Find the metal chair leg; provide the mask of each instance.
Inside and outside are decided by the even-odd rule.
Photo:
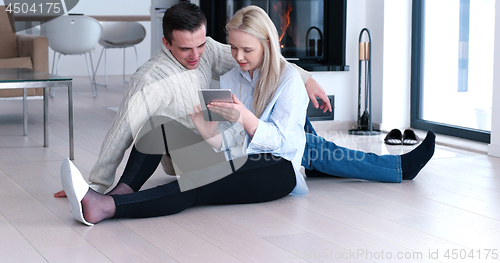
[[[97,86],[95,80],[95,72],[93,64],[93,61],[90,50],[89,53],[88,51],[89,55],[91,66],[92,77],[91,84],[93,88],[93,93],[95,98],[97,94]]]
[[[56,59],[55,60],[56,54],[56,53],[54,50],[53,63],[52,73],[57,75],[58,73],[59,68],[60,58],[62,54],[60,52],[57,59],[56,70],[55,74],[54,71],[54,63]],[[52,98],[54,98],[55,94],[55,88],[49,88],[49,96]]]
[[[107,79],[107,50],[108,50],[106,47],[104,53],[105,57],[104,55],[105,69],[105,85],[103,86],[107,87],[108,84]]]
[[[95,85],[104,86],[102,87],[107,87],[107,48],[103,47],[103,50],[102,48],[101,53],[98,62],[96,66],[96,68],[94,72],[94,81]],[[97,83],[95,80],[95,76],[97,72],[98,68],[100,64],[103,53],[105,54],[105,66],[105,83],[103,84]]]
[[[57,64],[56,71],[55,75],[56,74],[57,75],[59,70],[60,58],[62,54],[63,53],[59,53]]]
[[[55,62],[56,53],[58,52],[54,51],[53,56],[53,62],[52,67],[51,74],[54,74]],[[49,88],[49,95],[52,99],[54,97],[55,93],[55,91],[53,94],[53,88],[51,88],[53,87]]]
[[[86,53],[84,53],[85,58],[90,82],[92,91],[94,98],[95,98],[97,94],[95,85],[94,84],[93,79],[90,72],[92,71],[93,73],[93,69],[89,69],[89,64],[87,58]],[[91,63],[92,68],[93,66],[91,55],[89,51],[89,56]]]
[[[55,62],[55,57],[57,52],[55,51],[54,50],[53,57],[53,62],[52,69],[51,73],[54,74]]]
[[[125,78],[125,49],[127,48],[123,48],[124,55],[123,62],[123,79],[124,83],[129,83],[129,81],[126,81]],[[134,48],[136,60],[137,68],[139,67],[139,63],[137,50],[135,45],[132,47]]]
[[[125,72],[126,56],[126,48],[122,48],[123,50],[123,81],[124,83],[128,83],[128,81],[126,81],[125,76]]]
[[[139,67],[139,63],[137,50],[135,45],[133,46],[135,51],[136,59],[137,69]]]

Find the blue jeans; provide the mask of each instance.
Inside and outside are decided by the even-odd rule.
[[[335,143],[328,141],[317,135],[308,118],[306,118],[305,128],[306,134],[306,143],[301,165],[305,167],[308,177],[326,176],[326,175],[375,181],[400,183],[402,179],[401,159],[399,155],[378,155],[350,149],[338,146]]]

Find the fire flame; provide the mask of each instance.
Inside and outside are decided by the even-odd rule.
[[[286,2],[287,6],[284,9],[281,2],[279,2],[273,6],[275,12],[278,12],[280,19],[280,24],[281,34],[279,37],[280,44],[290,24],[290,14],[292,10],[293,12],[293,7],[291,3],[290,2]],[[281,48],[284,48],[284,45],[282,43]]]

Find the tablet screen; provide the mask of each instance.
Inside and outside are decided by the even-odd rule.
[[[200,101],[205,121],[228,121],[220,115],[216,113],[212,113],[206,106],[208,103],[217,101],[220,102],[233,102],[232,98],[232,94],[230,89],[201,89],[199,93],[200,97]]]

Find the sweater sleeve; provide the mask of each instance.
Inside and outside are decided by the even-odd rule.
[[[90,173],[89,178],[91,182],[91,188],[103,194],[114,182],[116,171],[122,160],[126,151],[133,142],[133,138],[144,121],[155,112],[157,107],[160,103],[150,98],[158,98],[155,92],[151,92],[151,86],[148,80],[143,78],[131,83],[128,90],[123,99],[112,125],[105,138],[97,161]]]
[[[311,73],[305,70],[293,63],[289,63],[292,65],[293,65],[301,77],[301,80],[302,78],[304,85],[307,81],[312,75]]]
[[[124,97],[116,117],[102,144],[98,159],[91,171],[89,177],[92,189],[100,193],[104,193],[114,182],[116,171],[124,156],[125,151],[129,148],[133,140],[131,128],[128,122],[128,116],[130,108],[127,106],[129,97]]]
[[[219,80],[222,75],[234,68],[238,66],[231,53],[231,49],[229,45],[218,42],[207,36],[207,46],[205,51],[212,59],[212,78],[215,80]]]

